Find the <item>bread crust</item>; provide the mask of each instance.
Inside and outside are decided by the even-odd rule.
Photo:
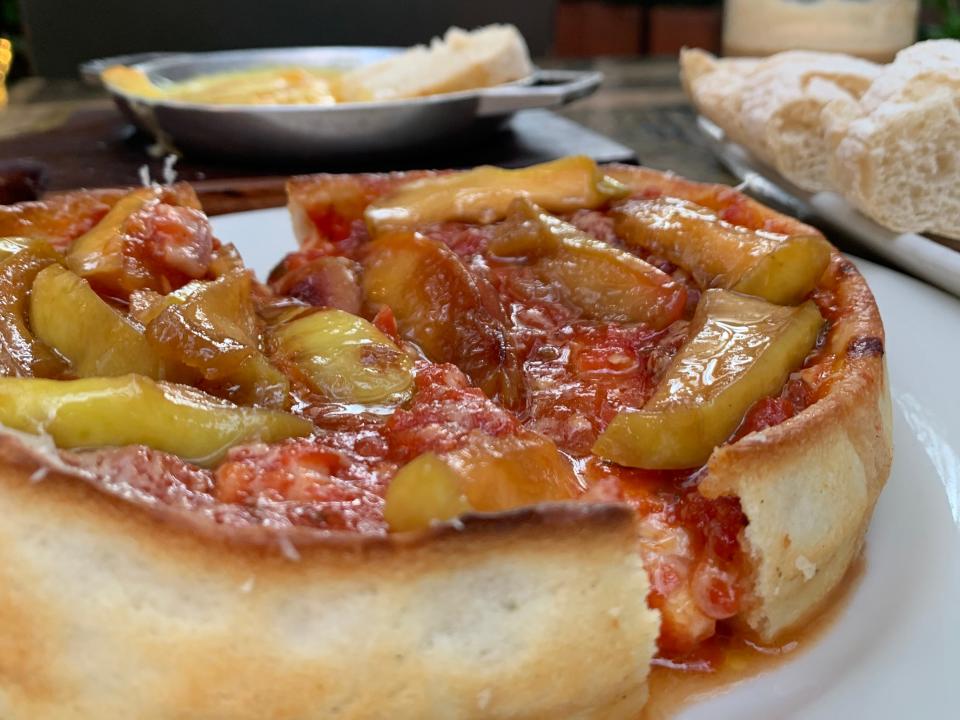
[[[15,436],[0,436],[0,503],[11,509],[0,523],[0,714],[6,720],[85,720],[107,718],[226,720],[303,718],[356,720],[383,717],[387,707],[391,718],[634,718],[646,700],[645,680],[659,627],[657,614],[646,607],[647,577],[635,548],[635,522],[631,512],[616,506],[553,506],[482,517],[408,537],[325,535],[317,531],[225,527],[199,522],[169,507],[150,507],[105,493],[94,480],[53,468]],[[38,482],[37,469],[50,468]]]
[[[410,537],[341,535],[302,528],[226,527],[180,510],[114,494],[95,479],[58,461],[55,451],[19,434],[0,432],[0,502],[9,510],[0,521],[0,716],[6,720],[83,720],[113,717],[214,720],[309,718],[390,718],[634,718],[646,700],[645,682],[659,629],[659,615],[645,603],[649,585],[637,551],[636,520],[627,508],[604,505],[546,505],[490,516],[475,516]],[[890,408],[883,357],[883,330],[874,300],[856,268],[836,253],[824,281],[833,283],[844,313],[828,337],[841,368],[825,398],[781,424],[714,451],[701,490],[705,496],[737,495],[750,522],[744,534],[754,580],[753,601],[743,619],[768,640],[800,621],[830,595],[861,548],[871,512],[891,466]],[[661,191],[715,207],[737,205],[756,227],[807,234],[813,230],[723,186],[698,184],[645,168],[610,166],[607,171],[640,192]],[[309,178],[291,185],[291,202],[306,220],[307,209],[296,200],[309,190]],[[378,177],[385,187],[401,180],[394,175]]]

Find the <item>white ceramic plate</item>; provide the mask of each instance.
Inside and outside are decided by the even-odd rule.
[[[869,718],[878,720],[960,717],[960,379],[960,301],[922,283],[866,261],[856,260],[877,297],[886,328],[888,359],[893,391],[895,458],[892,474],[879,502],[868,537],[864,575],[839,619],[820,642],[782,667],[739,684],[681,713],[682,720],[737,720]],[[286,210],[276,209],[221,216],[213,220],[219,238],[237,245],[249,266],[262,278],[295,243]]]
[[[883,227],[861,213],[836,192],[808,192],[792,184],[776,171],[753,157],[744,147],[727,139],[722,129],[701,115],[698,119],[698,125],[717,157],[730,172],[741,180],[746,190],[767,203],[786,207],[789,214],[812,220],[816,225],[826,225],[893,264],[960,297],[960,251],[922,235],[914,233],[899,233]]]

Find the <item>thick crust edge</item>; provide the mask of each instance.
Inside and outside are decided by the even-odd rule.
[[[892,414],[887,373],[883,355],[884,332],[872,296],[860,274],[838,254],[828,272],[845,274],[838,291],[844,306],[850,309],[831,334],[830,343],[841,367],[826,396],[785,423],[748,435],[736,443],[716,450],[709,461],[707,478],[700,491],[707,496],[737,495],[749,520],[745,538],[753,561],[755,605],[743,619],[767,641],[798,625],[815,613],[844,579],[848,569],[860,553],[876,501],[888,477],[892,461]]]
[[[118,718],[232,720],[272,718],[362,719],[380,717],[388,707],[392,718],[634,718],[646,701],[645,681],[659,628],[658,615],[646,606],[648,581],[635,547],[636,531],[632,513],[618,506],[545,506],[497,516],[470,516],[461,523],[409,537],[368,538],[202,526],[168,508],[148,508],[105,493],[88,480],[52,468],[13,436],[0,435],[0,503],[8,510],[0,524],[0,716],[7,720]]]

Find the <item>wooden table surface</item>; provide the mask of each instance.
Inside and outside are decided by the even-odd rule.
[[[634,149],[642,162],[652,167],[673,170],[688,177],[706,181],[733,182],[733,178],[721,168],[704,144],[694,124],[694,116],[679,84],[677,63],[674,59],[651,60],[596,59],[590,60],[545,62],[543,66],[601,70],[605,77],[603,87],[594,95],[559,111],[565,116]],[[103,91],[85,85],[79,80],[48,80],[27,77],[10,88],[10,104],[0,111],[0,142],[9,147],[20,136],[62,128],[78,111],[107,110],[113,106]]]

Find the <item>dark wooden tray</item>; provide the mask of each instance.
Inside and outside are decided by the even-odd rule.
[[[486,163],[510,167],[523,166],[571,154],[586,154],[601,162],[637,162],[633,150],[550,111],[531,110],[518,113],[505,128],[480,136],[473,136],[453,145],[434,148],[429,154],[364,156],[348,162],[326,163],[319,161],[275,165],[232,163],[199,157],[184,157],[175,162],[176,179],[190,181],[196,188],[209,215],[284,205],[284,182],[289,175],[310,172],[356,172],[397,170],[417,168],[462,168]],[[0,203],[27,199],[38,191],[55,192],[82,188],[138,186],[145,171],[155,180],[164,180],[164,159],[149,155],[150,139],[136,132],[113,108],[79,111],[56,129],[0,141]],[[30,178],[29,189],[22,183]],[[3,194],[5,180],[9,191]]]

